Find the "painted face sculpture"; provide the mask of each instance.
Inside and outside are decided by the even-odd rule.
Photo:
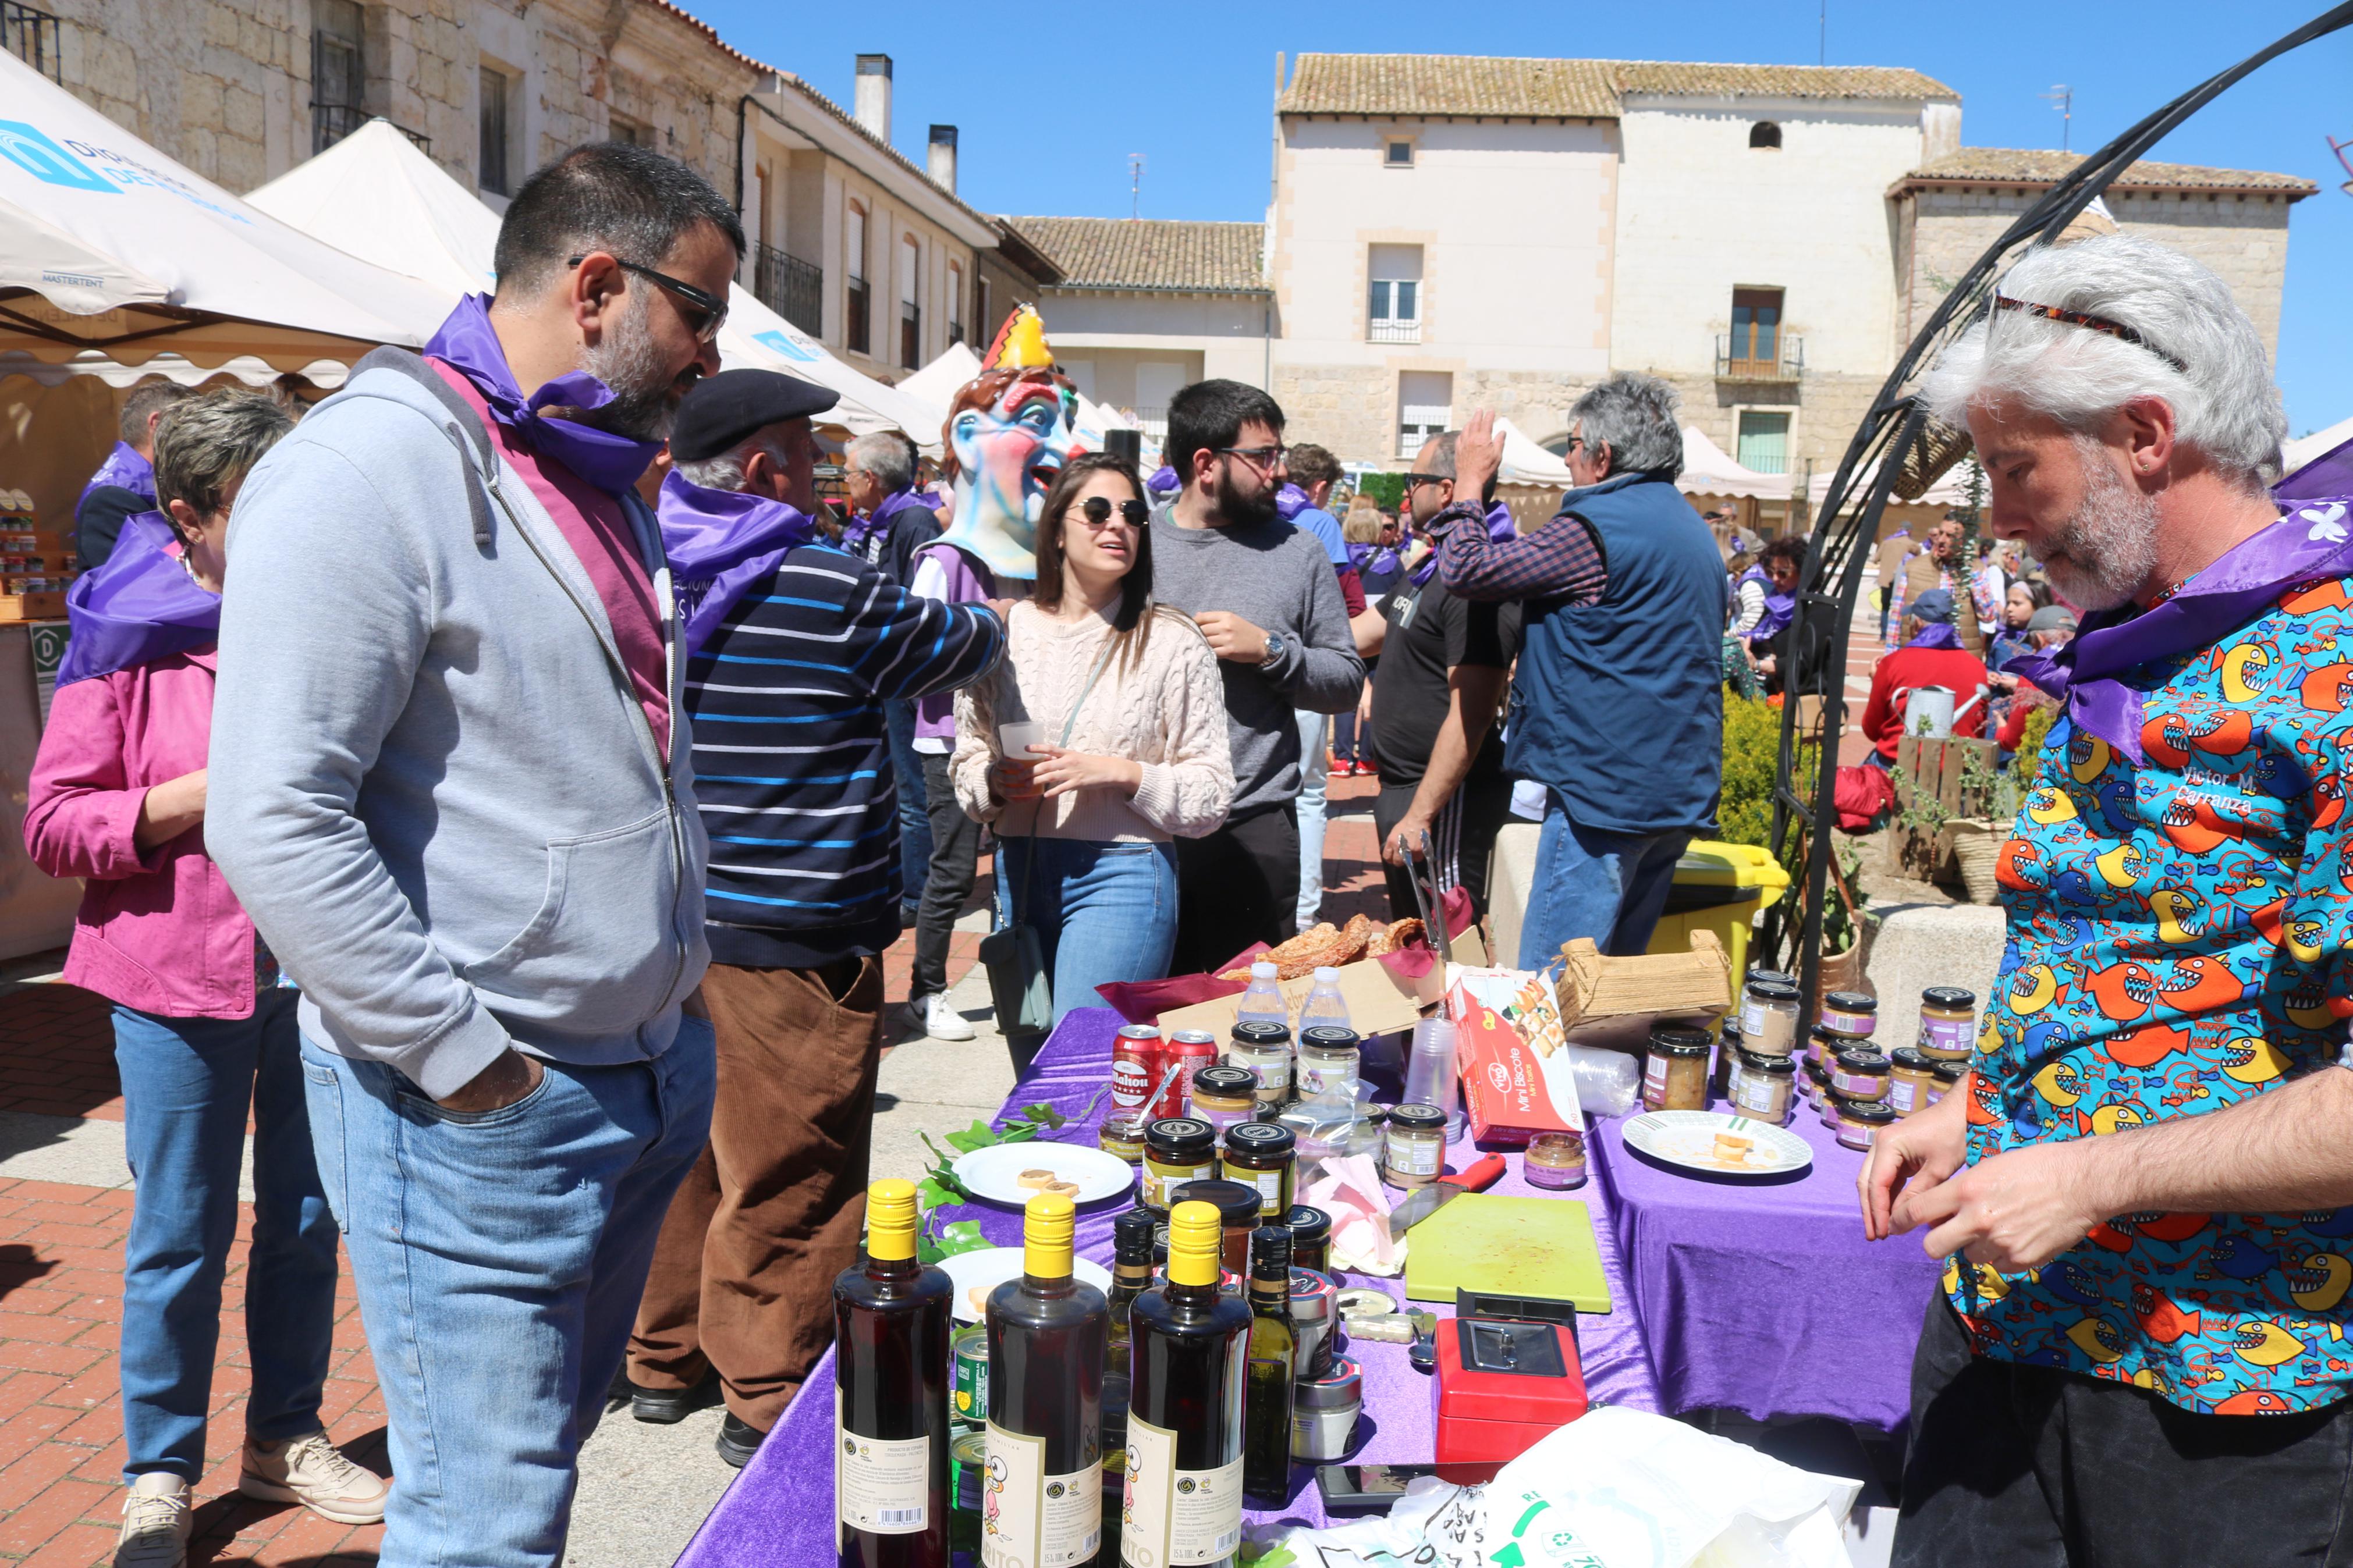
[[[944,540],[986,563],[1000,578],[1034,579],[1036,528],[1047,492],[1067,461],[1086,448],[1076,432],[1077,392],[1072,383],[1054,370],[1037,314],[1025,305],[1009,319],[990,353],[987,370],[957,393],[942,439],[952,458],[954,484],[952,523]]]

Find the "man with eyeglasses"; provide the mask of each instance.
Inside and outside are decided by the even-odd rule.
[[[1288,476],[1282,409],[1265,392],[1236,382],[1212,379],[1181,389],[1171,401],[1164,451],[1182,484],[1152,521],[1156,597],[1193,616],[1220,660],[1236,788],[1226,825],[1207,837],[1176,839],[1180,920],[1171,973],[1197,973],[1222,963],[1253,940],[1277,943],[1293,935],[1300,881],[1300,839],[1296,811],[1303,761],[1298,710],[1337,713],[1356,705],[1365,678],[1333,565],[1321,544],[1278,516],[1277,495]]]
[[[713,340],[745,241],[734,210],[697,174],[648,149],[611,142],[576,148],[533,175],[507,207],[496,247],[497,298],[468,297],[418,355],[378,350],[251,473],[240,496],[220,637],[206,844],[287,975],[300,985],[303,1065],[324,1188],[344,1237],[388,1419],[396,1485],[385,1515],[385,1561],[545,1565],[563,1559],[579,1446],[602,1415],[670,1197],[704,1144],[714,1089],[713,1033],[695,996],[705,967],[705,836],[697,814],[680,623],[659,523],[635,491],[687,390],[719,365]]]

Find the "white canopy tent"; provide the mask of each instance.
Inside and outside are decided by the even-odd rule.
[[[891,389],[922,405],[931,414],[930,427],[935,438],[945,424],[951,401],[961,389],[983,372],[983,362],[968,344],[956,342]],[[1096,403],[1082,393],[1079,397],[1077,426],[1079,437],[1090,450],[1103,450],[1104,431],[1136,427],[1134,421],[1115,410]]]
[[[303,232],[354,256],[379,257],[434,290],[441,301],[438,321],[464,292],[491,292],[500,217],[393,127],[380,118],[251,194],[250,203]],[[902,428],[925,450],[936,454],[940,421],[925,419],[923,405],[849,366],[737,285],[731,289],[730,317],[718,340],[723,366],[774,370],[828,386],[843,399],[826,419],[857,433]]]
[[[1498,417],[1495,427],[1504,439],[1504,450],[1497,478],[1498,485],[1562,490],[1575,487],[1576,481],[1563,458],[1539,446],[1523,434],[1508,418]]]
[[[2284,472],[2291,474],[2348,441],[2353,441],[2353,416],[2325,429],[2283,443]]]
[[[1683,426],[1684,467],[1676,482],[1679,489],[1686,494],[1786,501],[1792,492],[1791,479],[1786,474],[1769,474],[1748,468],[1723,450],[1696,426]]]

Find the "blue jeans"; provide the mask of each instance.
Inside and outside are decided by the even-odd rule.
[[[1170,843],[1101,842],[1043,837],[1001,841],[1016,918],[1036,928],[1051,985],[1055,1026],[1074,1007],[1105,1005],[1095,990],[1102,984],[1166,978],[1178,922],[1175,847]]]
[[[1522,928],[1519,968],[1540,971],[1556,963],[1560,947],[1571,940],[1588,937],[1598,942],[1603,954],[1626,955],[1643,953],[1670,893],[1675,867],[1692,836],[1686,830],[1643,836],[1612,833],[1579,826],[1568,815],[1557,794],[1551,791],[1542,824],[1529,902]]]
[[[1325,834],[1327,774],[1324,742],[1332,716],[1299,710],[1296,714],[1302,746],[1301,783],[1296,803],[1301,870],[1294,931],[1305,929],[1318,921],[1323,894],[1322,876]]]
[[[516,1104],[480,1114],[446,1111],[391,1066],[332,1055],[306,1038],[301,1050],[322,1177],[346,1235],[364,1321],[385,1404],[395,1485],[379,1556],[384,1568],[551,1568],[563,1558],[580,1446],[596,1424],[641,1299],[658,1232],[674,1191],[702,1151],[716,1079],[712,1026],[686,1017],[670,1050],[652,1061],[592,1068],[548,1062],[541,1085]]]
[[[891,698],[883,701],[898,806],[902,889],[901,897],[902,921],[913,917],[928,878],[934,842],[929,820],[925,774],[921,754],[913,750],[914,703]]]
[[[273,988],[259,994],[255,1015],[243,1020],[164,1017],[117,1005],[113,1010],[117,1061],[124,1094],[126,1151],[135,1184],[134,1207],[125,1253],[121,1367],[126,1444],[125,1479],[161,1470],[195,1483],[203,1473],[224,1277],[235,1237],[248,1108],[254,1119],[255,1221],[245,1283],[246,1334],[252,1375],[245,1426],[255,1440],[280,1441],[318,1430],[322,1384],[330,1365],[338,1265],[336,1227],[323,1195],[303,1103],[293,991]]]

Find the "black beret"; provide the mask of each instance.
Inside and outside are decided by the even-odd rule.
[[[733,369],[698,381],[684,396],[675,416],[670,444],[673,461],[697,462],[726,453],[758,430],[779,422],[813,416],[833,408],[840,395],[833,390],[775,372],[757,369]]]

